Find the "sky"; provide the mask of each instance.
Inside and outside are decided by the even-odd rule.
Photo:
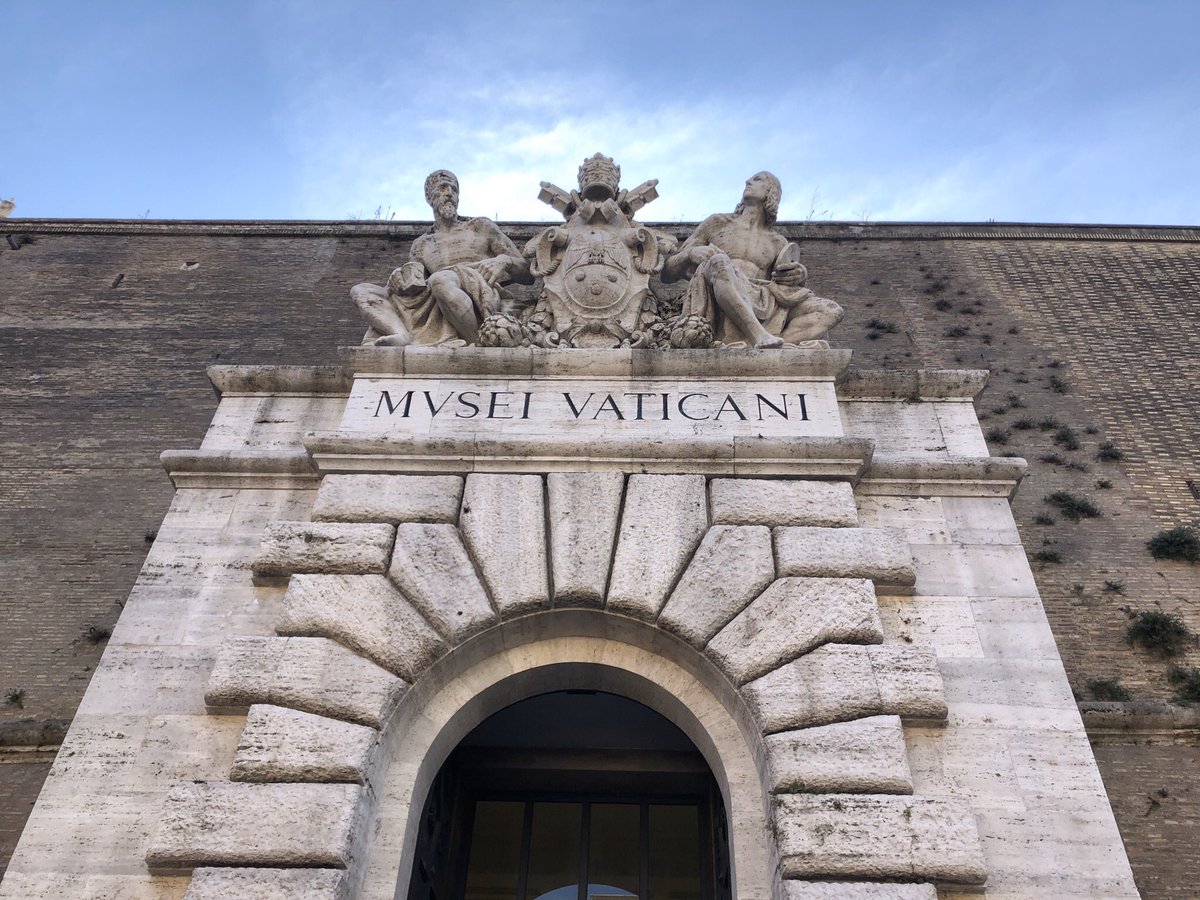
[[[765,168],[782,179],[784,220],[1074,222],[1182,225],[1200,224],[1200,2],[1075,0],[787,2],[625,2],[405,2],[373,0],[41,0],[0,4],[0,53],[6,73],[0,95],[0,198],[15,198],[14,217],[190,219],[430,219],[421,184],[431,169],[451,168],[462,182],[462,213],[513,221],[558,219],[537,197],[540,180],[572,188],[580,161],[597,151],[616,158],[626,188],[657,177],[660,198],[639,215],[645,221],[692,221],[736,205],[745,178]]]

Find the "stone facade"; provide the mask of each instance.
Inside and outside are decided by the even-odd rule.
[[[854,282],[859,298],[873,294],[867,281],[873,276],[881,281],[878,298],[867,301],[878,304],[896,294],[896,308],[905,315],[890,311],[888,314],[904,320],[906,331],[894,335],[886,330],[877,333],[877,341],[864,340],[861,334],[849,333],[855,328],[868,330],[861,324],[880,306],[855,309],[853,303],[847,303],[850,319],[836,337],[858,347],[857,363],[869,365],[872,358],[887,366],[903,362],[905,352],[914,353],[921,363],[935,362],[937,352],[962,356],[970,364],[989,363],[996,374],[981,406],[987,418],[1008,427],[1011,448],[1013,439],[1024,440],[1029,433],[1010,428],[1025,413],[1014,407],[1012,411],[997,413],[994,410],[1006,402],[1007,393],[1024,392],[1025,409],[1032,409],[1032,416],[1057,416],[1061,421],[1076,425],[1086,446],[1102,437],[1114,438],[1126,449],[1128,461],[1123,466],[1107,467],[1094,462],[1092,477],[1104,474],[1113,482],[1111,506],[1105,502],[1106,511],[1121,510],[1121,521],[1111,514],[1094,523],[1071,526],[1071,533],[1050,530],[1032,522],[1033,514],[1042,512],[1041,499],[1051,486],[1078,490],[1079,474],[1060,465],[1039,462],[1038,442],[1047,442],[1042,456],[1061,451],[1049,442],[1053,433],[1034,429],[1030,436],[1034,453],[1027,450],[1033,469],[1015,504],[1019,521],[1028,522],[1024,541],[1032,554],[1041,548],[1043,536],[1056,541],[1066,551],[1066,579],[1048,564],[1036,572],[1056,635],[1077,690],[1086,695],[1086,679],[1116,672],[1143,696],[1169,696],[1164,666],[1140,656],[1120,643],[1123,615],[1117,613],[1116,606],[1129,601],[1113,598],[1111,603],[1098,603],[1095,598],[1104,598],[1103,581],[1123,581],[1127,594],[1137,593],[1139,605],[1148,597],[1158,597],[1170,609],[1178,586],[1167,589],[1167,594],[1157,587],[1152,569],[1139,545],[1148,528],[1157,527],[1149,509],[1159,509],[1162,525],[1176,524],[1187,510],[1187,495],[1180,496],[1175,473],[1188,474],[1187,450],[1182,446],[1177,454],[1155,456],[1152,445],[1150,450],[1139,450],[1150,434],[1169,434],[1173,415],[1169,402],[1156,416],[1155,405],[1164,394],[1158,386],[1142,384],[1139,388],[1140,367],[1121,369],[1144,402],[1135,411],[1117,395],[1117,386],[1093,383],[1093,370],[1081,364],[1104,353],[1120,355],[1125,349],[1119,340],[1097,341],[1087,328],[1096,329],[1106,324],[1072,319],[1066,349],[1079,354],[1080,366],[1070,368],[1070,357],[1062,377],[1070,380],[1072,393],[1064,396],[1042,387],[1027,387],[1040,377],[1048,384],[1050,373],[1059,372],[1056,368],[1039,374],[1028,371],[1028,361],[1018,369],[1020,350],[1036,352],[1038,339],[1050,346],[1050,330],[1042,338],[1038,330],[1070,313],[1078,305],[1078,295],[1096,299],[1102,296],[1084,285],[1051,310],[1055,290],[1069,291],[1069,287],[1056,287],[1050,279],[1044,285],[1035,281],[1049,264],[1037,260],[1046,258],[1051,249],[1060,256],[1076,251],[1100,268],[1114,264],[1125,252],[1126,243],[1114,242],[1079,243],[1079,237],[1058,235],[1057,243],[1043,238],[1040,244],[1005,245],[1006,238],[990,239],[985,234],[975,236],[985,246],[977,258],[966,254],[969,245],[943,239],[912,243],[920,229],[914,229],[904,240],[894,239],[890,245],[885,237],[860,238],[862,245],[855,247],[849,234],[842,237],[841,245],[810,240],[805,249],[817,249],[823,260],[820,267],[822,272],[834,266],[834,274],[826,276],[835,280],[839,271]],[[975,499],[938,494],[936,504],[917,502],[924,498],[894,499],[873,492],[879,489],[868,481],[859,490],[857,523],[839,522],[836,527],[851,527],[856,523],[860,528],[904,528],[915,563],[916,584],[876,583],[878,607],[885,640],[907,644],[910,639],[917,646],[935,646],[946,688],[946,700],[952,716],[956,703],[953,678],[947,678],[947,672],[976,673],[976,676],[998,684],[1012,684],[1016,647],[1009,645],[1019,634],[1021,651],[1029,656],[1028,671],[1044,681],[1044,666],[1040,670],[1037,662],[1056,652],[1043,619],[1038,619],[1040,606],[1024,602],[1032,595],[1032,581],[1011,568],[1012,550],[1019,549],[1022,533],[1001,521],[998,526],[981,525],[992,513]],[[1173,853],[1170,862],[1160,862],[1149,836],[1155,833],[1158,817],[1164,809],[1176,813],[1185,811],[1189,802],[1187,787],[1179,787],[1185,768],[1169,761],[1189,751],[1175,742],[1164,743],[1160,775],[1141,762],[1136,772],[1121,761],[1124,757],[1119,733],[1107,738],[1099,758],[1111,766],[1116,785],[1110,784],[1110,795],[1127,799],[1118,804],[1118,811],[1128,810],[1123,820],[1135,865],[1140,862],[1147,874],[1141,885],[1146,896],[1186,896],[1186,880],[1174,881],[1169,876],[1171,870],[1187,873],[1188,853]],[[213,557],[215,553],[235,582],[249,572],[256,551],[248,552],[241,531],[259,534],[268,521],[303,521],[306,517],[333,519],[338,517],[313,514],[311,487],[307,496],[291,503],[291,509],[264,511],[280,499],[271,495],[279,488],[269,488],[262,497],[253,497],[240,488],[240,507],[235,514],[231,507],[220,526],[215,526],[214,543],[173,534],[167,525],[160,529],[146,570],[152,581],[144,582],[135,594],[152,594],[153,580],[163,581],[184,573],[166,570],[172,561]],[[883,434],[900,439],[895,452],[923,449],[930,429],[930,414],[938,421],[941,437],[950,434],[975,442],[976,450],[983,442],[978,429],[971,435],[970,424],[957,418],[958,414],[951,404],[898,404],[897,401],[921,395],[915,383],[912,391],[893,380],[888,387],[894,396],[883,396],[867,377],[850,380],[840,389],[839,397],[858,395],[856,402],[842,405],[848,433],[880,439]],[[1078,755],[1079,738],[1056,744],[1045,735],[1017,733],[1007,744],[1003,760],[997,759],[997,771],[1004,773],[1005,790],[1020,790],[1025,798],[1023,819],[1029,827],[1051,828],[1052,808],[1045,805],[1047,787],[1038,783],[1038,760]],[[235,398],[214,422],[213,441],[222,429],[242,427],[247,422],[246,413],[252,414],[256,436],[265,448],[288,443],[289,423],[304,417],[310,422],[332,421],[337,413],[323,411],[321,401],[289,398]],[[922,752],[923,726],[909,724],[909,764],[919,793],[923,778],[926,787],[936,785],[940,794],[964,792],[970,796],[993,796],[996,810],[1003,810],[1005,803],[1000,797],[1013,795],[965,783],[953,764],[948,767],[940,756],[943,750]],[[0,260],[10,284],[19,284],[27,258],[67,250],[67,244],[78,247],[81,241],[120,241],[126,244],[153,240],[133,237],[82,238],[44,234],[37,243],[27,244]],[[185,415],[172,417],[159,411],[160,446],[195,446],[208,412],[189,403],[164,406]],[[135,525],[131,530],[127,520],[120,519],[120,509],[111,509],[119,518],[99,524],[79,540],[97,542],[97,559],[137,558],[137,548],[121,549],[119,544],[104,545],[108,533],[124,526],[130,544],[141,543],[144,531],[154,530],[155,516],[149,515],[145,525]],[[37,665],[39,650],[30,644],[32,651],[5,664],[11,668],[5,670],[6,683],[33,685],[27,688],[25,701],[31,715],[45,716],[55,711],[54,702],[38,687],[39,682],[23,675]],[[970,334],[950,338],[937,330],[939,321],[950,323],[959,317],[958,308],[975,302],[959,298],[956,291],[965,290],[991,306],[987,320],[962,318],[971,323]],[[1150,246],[1161,253],[1166,269],[1181,266],[1179,278],[1188,279],[1189,260],[1194,260],[1194,244],[1145,244],[1133,245],[1143,252]],[[248,484],[252,475],[264,486],[267,479],[291,480],[294,485],[304,481],[305,473],[252,472],[257,464],[252,459],[239,460],[244,472],[224,475],[231,483]],[[269,635],[272,625],[262,618],[262,612],[251,614],[249,606],[219,613],[215,609],[203,614],[250,624],[249,634]],[[977,259],[993,260],[1000,247],[1013,246],[1013,253],[1035,262],[1018,271],[989,265],[973,269]],[[1014,825],[1011,813],[998,812],[979,821],[985,851],[991,840]],[[67,448],[66,455],[61,456],[63,466],[72,466],[70,456],[79,459],[60,479],[85,477],[87,454],[93,452],[86,444]],[[1085,386],[1088,389],[1085,402],[1099,411],[1092,414],[1106,433],[1092,437],[1082,435],[1085,420],[1078,412],[1079,394]],[[294,245],[319,242],[327,238],[225,238],[231,250],[234,245],[245,247],[248,240],[282,249],[289,240]],[[780,522],[777,526],[754,519],[759,513],[745,512],[746,521],[712,522],[739,527],[832,527],[834,523]],[[61,645],[75,647],[75,658],[87,664],[92,645],[77,639],[84,626],[94,619],[103,624],[95,614],[74,625],[76,637],[64,640]],[[179,356],[158,357],[180,359],[179,371],[187,372],[187,364],[197,367],[201,361],[193,356],[199,348],[165,335],[168,346],[174,341]],[[882,267],[903,263],[906,275],[911,275],[911,301],[899,295],[900,289]],[[67,884],[105,895],[103,886],[112,887],[105,875],[74,876]],[[881,481],[892,482],[906,476],[911,484],[916,480],[895,460],[876,459],[873,471],[894,473]],[[273,597],[274,608],[281,613],[285,605],[283,585],[265,583],[252,588],[255,597]],[[281,361],[301,361],[300,344],[272,349],[272,338],[263,333],[263,353],[277,353]],[[1015,694],[1007,702],[1023,706],[1027,700],[1062,709],[1063,696]],[[596,605],[603,591],[597,585],[598,575],[581,578],[579,596],[592,598],[580,605]],[[198,236],[172,239],[195,247],[183,250],[188,256],[200,256],[201,245],[218,248],[219,238]],[[1192,576],[1186,566],[1157,563],[1178,585]],[[324,347],[337,339],[330,340],[330,333],[314,337],[311,358],[330,359]],[[129,452],[144,452],[144,444],[154,440],[154,428],[141,428]],[[924,489],[928,494],[930,485],[946,486],[947,472],[925,471]],[[189,517],[196,512],[182,505],[198,502],[198,497],[177,496],[175,514]],[[235,758],[239,735],[231,733],[224,753],[229,765]],[[414,519],[414,525],[450,525],[461,535],[461,524],[436,519]],[[122,433],[117,428],[94,432],[109,447]],[[194,470],[202,468],[201,462],[181,462],[176,469],[178,481],[186,479],[189,465]],[[38,621],[30,637],[65,623],[62,621]],[[122,641],[120,633],[114,649],[145,640],[152,632],[145,632]],[[133,491],[153,490],[153,483],[146,478],[131,480]],[[981,569],[1004,574],[1008,577],[999,583],[980,578]],[[31,381],[24,390],[26,397],[54,386],[40,387],[41,379]],[[1116,413],[1130,408],[1133,419],[1150,415],[1134,429],[1129,424],[1129,419]],[[211,257],[228,275],[236,275],[236,264],[227,263],[221,266],[219,251]],[[373,509],[367,523],[397,524]],[[211,325],[204,333],[206,341],[221,340],[220,329]],[[154,256],[145,250],[130,250],[129,262]],[[51,292],[57,277],[62,285],[70,283],[71,273],[65,268],[61,276],[51,276]],[[30,374],[37,375],[39,366],[49,372],[52,381],[64,376],[36,363],[30,367]],[[247,320],[239,324],[244,335],[263,329]],[[943,311],[933,306],[939,299],[952,299],[954,309]],[[138,407],[137,415],[153,424],[156,413]],[[940,292],[925,294],[940,278],[950,281]],[[312,264],[307,255],[297,255],[297,272]],[[47,267],[45,255],[39,258],[39,277],[56,270]],[[1136,834],[1147,834],[1146,850],[1138,853]],[[1066,873],[1084,877],[1086,856],[1080,856],[1078,870]],[[228,768],[224,772],[214,770],[208,777],[219,781],[230,777]],[[60,662],[42,664],[47,676],[59,670]],[[82,711],[76,727],[86,735],[87,717]],[[1137,797],[1145,795],[1157,800],[1158,805],[1140,804]],[[103,568],[89,570],[87,578],[104,578]],[[194,430],[190,438],[177,430],[189,422]],[[64,717],[71,714],[70,700],[58,707]],[[129,477],[100,468],[108,479]],[[1032,249],[1053,245],[1049,250],[1042,249],[1043,257],[1031,256]],[[15,708],[6,710],[9,718],[19,718],[21,711]],[[226,331],[232,341],[240,331],[231,325]],[[196,624],[175,623],[175,628],[196,629]],[[1115,284],[1125,284],[1128,275],[1115,276]],[[169,885],[173,876],[153,882],[160,885]],[[1148,490],[1147,485],[1162,485],[1158,494]],[[1145,791],[1133,779],[1154,785]],[[163,383],[161,389],[168,392],[176,390],[170,383]],[[543,489],[552,498],[550,484],[543,479]],[[983,321],[992,321],[990,332],[983,332]],[[236,284],[236,277],[221,279],[226,285]],[[602,545],[606,539],[603,530],[595,540]],[[138,340],[138,331],[131,331],[126,338]],[[1008,328],[1018,327],[1020,334],[1008,335]],[[1186,423],[1174,435],[1187,435]],[[1162,497],[1157,506],[1148,505],[1152,498]],[[984,344],[982,337],[990,333],[994,340]],[[105,371],[103,360],[98,360],[97,371]],[[787,575],[782,577],[804,578],[818,575]],[[70,697],[59,689],[51,696]],[[1076,591],[1071,585],[1083,583],[1083,591]],[[114,591],[109,598],[119,600],[121,592]],[[351,323],[344,326],[346,332],[357,330]],[[1146,525],[1129,525],[1130,517]],[[1096,790],[1095,783],[1077,790]],[[1073,705],[1069,692],[1065,695],[1067,706]],[[909,261],[905,254],[923,253]],[[1054,340],[1061,341],[1063,332],[1054,333]],[[256,352],[254,361],[267,361]],[[37,553],[52,554],[52,549],[42,549]],[[245,407],[241,413],[234,408],[240,403]],[[286,318],[286,309],[274,314]],[[20,486],[21,469],[14,483]],[[64,772],[70,767],[60,758]],[[279,578],[264,571],[265,578]],[[1168,796],[1159,797],[1160,786]],[[709,477],[710,488],[718,479]],[[1187,334],[1186,328],[1172,334]],[[1044,878],[1052,878],[1054,873],[1046,872]],[[1174,352],[1168,344],[1163,352]],[[856,265],[853,275],[847,267]],[[1089,558],[1101,561],[1089,565]],[[1128,788],[1120,786],[1129,778]],[[164,338],[155,333],[155,342]],[[938,407],[937,411],[918,407]],[[371,238],[363,236],[364,246]],[[136,289],[146,291],[145,283]],[[53,484],[47,497],[53,497]],[[1108,494],[1095,494],[1107,500]],[[1019,304],[1030,303],[1029,310]],[[18,421],[22,407],[17,406]],[[75,516],[75,521],[89,521]],[[922,578],[932,572],[937,576]],[[159,245],[168,238],[157,239]],[[1005,508],[1001,499],[998,509]],[[351,648],[363,653],[362,647]],[[1150,810],[1147,816],[1141,806]],[[876,255],[870,256],[866,251],[871,250]],[[88,407],[81,407],[86,416]]]

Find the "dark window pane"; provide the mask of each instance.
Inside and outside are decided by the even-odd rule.
[[[593,804],[591,809],[589,853],[588,898],[603,896],[636,896],[639,889],[639,856],[640,806],[631,804]]]
[[[649,851],[649,900],[701,900],[701,860],[699,838],[699,810],[697,806],[651,805],[649,809],[650,844]]]
[[[529,900],[557,900],[577,897],[580,872],[582,804],[576,803],[537,802],[534,806],[527,893]]]
[[[518,871],[525,803],[521,802],[499,801],[480,801],[475,804],[475,816],[473,825],[465,896],[466,900],[512,900],[517,891]]]

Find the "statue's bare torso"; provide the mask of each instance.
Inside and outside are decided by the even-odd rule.
[[[438,230],[420,237],[412,245],[410,258],[422,264],[427,272],[432,273],[457,265],[476,263],[482,260],[506,254],[519,256],[517,249],[500,231],[492,221],[484,218],[477,218],[457,223],[448,229]]]

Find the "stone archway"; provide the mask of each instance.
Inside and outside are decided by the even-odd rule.
[[[825,897],[823,882],[855,879],[854,891],[879,878],[913,883],[878,896],[929,897],[933,883],[978,884],[985,878],[973,817],[964,803],[914,796],[900,720],[941,720],[947,712],[936,662],[929,650],[883,643],[874,587],[904,590],[914,580],[911,553],[899,532],[858,527],[853,496],[847,483],[603,472],[455,476],[341,475],[324,478],[311,521],[269,525],[254,571],[288,585],[276,637],[234,638],[216,661],[205,697],[211,708],[250,710],[229,783],[180,784],[172,792],[146,862],[156,871],[194,870],[189,900],[220,896],[242,885],[277,884],[280,892],[315,897],[392,897],[412,857],[415,810],[450,748],[491,711],[557,683],[595,686],[641,701],[679,726],[708,759],[729,809],[736,897]]]

